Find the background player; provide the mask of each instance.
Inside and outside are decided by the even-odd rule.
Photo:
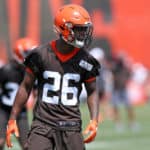
[[[37,45],[34,41],[29,38],[22,38],[18,40],[17,40],[15,44],[14,50],[15,58],[11,60],[8,64],[4,65],[0,70],[0,85],[1,89],[0,102],[0,129],[1,127],[0,134],[0,150],[2,150],[4,146],[5,140],[6,127],[9,117],[15,97],[16,94],[20,84],[23,79],[25,71],[22,62],[24,58],[31,49]],[[26,107],[24,107],[21,112],[17,119],[17,121],[19,128],[20,136],[19,141],[23,149],[24,149],[24,147],[25,141],[27,137],[27,133],[29,129],[28,121],[27,116],[27,112]]]
[[[127,64],[125,60],[125,55],[121,54],[113,58],[112,65],[113,80],[114,84],[113,84],[112,101],[111,99],[114,116],[114,119],[116,126],[117,131],[122,132],[124,128],[122,122],[120,114],[120,110],[119,109],[121,104],[124,104],[126,108],[128,116],[129,126],[130,127],[134,130],[138,129],[137,128],[137,126],[135,122],[135,116],[133,107],[128,96],[127,87],[129,81],[131,77],[131,72],[130,68],[125,64]]]
[[[26,58],[24,63],[27,68],[27,72],[17,94],[8,125],[7,132],[7,143],[8,147],[12,146],[10,138],[11,134],[16,133],[15,128],[17,128],[16,119],[27,100],[36,77],[38,80],[38,98],[34,110],[34,116],[30,133],[28,139],[27,145],[28,149],[33,150],[37,149],[39,150],[43,150],[47,149],[52,150],[55,148],[58,150],[81,150],[85,149],[84,144],[93,141],[96,135],[98,124],[99,102],[96,90],[96,77],[99,73],[100,64],[94,58],[85,51],[87,46],[89,45],[92,37],[93,26],[88,12],[80,6],[71,4],[70,5],[66,5],[58,10],[54,19],[54,23],[55,29],[60,38],[49,43],[41,46],[32,51],[32,53]],[[88,94],[88,101],[87,99],[90,115],[90,122],[85,131],[84,134],[88,134],[84,142],[81,130],[81,116],[79,108],[79,97],[82,87],[82,83],[84,83]]]

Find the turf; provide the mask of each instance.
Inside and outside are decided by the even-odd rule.
[[[128,126],[126,116],[124,109],[121,112],[122,117],[125,124],[125,129],[120,133],[118,133],[115,129],[115,128],[114,124],[112,120],[104,119],[104,120],[99,126],[98,133],[96,138],[95,141],[90,144],[86,144],[87,150],[149,150],[150,148],[150,108],[149,110],[150,105],[148,103],[147,105],[135,107],[136,117],[137,115],[137,121],[139,124],[139,130],[137,131],[136,132],[131,130]],[[81,108],[82,115],[83,121],[83,130],[88,123],[89,119],[89,113],[88,113],[86,105],[83,105],[82,103]],[[14,147],[10,150],[21,150],[15,138],[13,138]],[[29,116],[31,120],[31,115],[29,112]],[[8,150],[8,148],[5,148],[5,150]]]

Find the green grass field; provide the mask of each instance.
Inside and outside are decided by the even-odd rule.
[[[119,133],[116,130],[114,124],[111,120],[104,120],[104,121],[100,126],[99,124],[98,134],[95,140],[96,141],[92,143],[87,145],[87,150],[149,150],[150,148],[150,105],[146,105],[148,106],[139,106],[135,108],[135,110],[137,117],[137,121],[139,124],[139,129],[137,132],[133,132],[130,128],[128,128],[127,118],[126,115],[125,110],[121,111],[122,117],[126,127],[123,132]],[[84,109],[83,117],[86,118],[86,114]]]
[[[125,130],[121,133],[116,132],[116,131],[114,127],[114,123],[110,120],[104,120],[104,122],[99,125],[98,134],[94,142],[90,143],[92,144],[86,144],[87,150],[149,150],[150,148],[150,105],[144,105],[146,106],[141,106],[135,107],[135,111],[137,116],[137,121],[139,124],[139,130],[138,132],[134,132],[129,129],[128,126],[125,112],[123,109],[121,112],[123,120],[126,126]],[[89,113],[88,113],[86,105],[81,104],[81,109],[83,120],[83,130],[88,123],[89,119]],[[14,138],[13,137],[14,148],[13,146],[12,150],[21,150],[18,144]],[[6,147],[5,150],[8,150]]]

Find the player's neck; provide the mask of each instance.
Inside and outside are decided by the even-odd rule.
[[[60,53],[65,54],[71,53],[74,49],[74,47],[68,44],[63,40],[62,39],[58,39],[57,41],[56,39],[56,47],[59,51]]]

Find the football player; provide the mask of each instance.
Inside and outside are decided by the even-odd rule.
[[[31,52],[25,60],[24,64],[26,65],[26,74],[16,96],[15,100],[8,124],[7,133],[7,143],[8,147],[12,147],[11,139],[10,138],[11,134],[16,133],[17,126],[16,119],[27,100],[36,77],[38,80],[38,96],[36,104],[34,108],[34,116],[27,143],[28,150],[43,150],[47,149],[52,150],[56,149],[59,150],[84,150],[85,148],[84,144],[93,141],[96,136],[98,125],[99,102],[96,90],[96,77],[99,73],[100,64],[96,61],[97,60],[85,51],[91,41],[93,28],[89,14],[83,7],[74,4],[70,4],[64,6],[58,10],[54,19],[54,27],[59,36],[59,38],[37,48]],[[81,128],[82,122],[79,107],[79,96],[81,91],[82,83],[85,83],[88,95],[88,101],[87,99],[90,115],[90,122],[85,131],[84,132],[87,136],[84,140],[83,137]]]
[[[124,130],[124,126],[121,117],[120,111],[119,109],[122,104],[125,106],[127,113],[128,117],[129,125],[133,131],[137,131],[138,130],[138,126],[136,122],[135,121],[135,116],[134,109],[132,105],[128,96],[128,91],[127,86],[131,78],[131,71],[129,67],[128,67],[126,63],[126,59],[124,54],[120,53],[120,54],[112,59],[112,70],[114,82],[113,85],[111,103],[112,103],[112,107],[114,118],[116,129],[119,132],[123,132]]]
[[[25,70],[25,68],[21,62],[23,62],[24,57],[29,53],[29,51],[37,45],[34,41],[29,38],[22,38],[16,41],[14,49],[15,59],[13,59],[7,64],[3,66],[0,70],[0,85],[1,89],[0,100],[0,150],[2,150],[4,146],[5,140],[6,126],[9,119],[10,114],[14,100],[16,94],[20,84],[22,81],[24,76]],[[27,117],[27,114],[26,107],[23,107],[23,108],[20,114],[16,119],[16,120],[18,124],[20,134],[19,141],[22,147],[23,150],[24,148],[24,146],[27,135],[29,128]],[[17,129],[17,133],[18,135],[18,131]]]

